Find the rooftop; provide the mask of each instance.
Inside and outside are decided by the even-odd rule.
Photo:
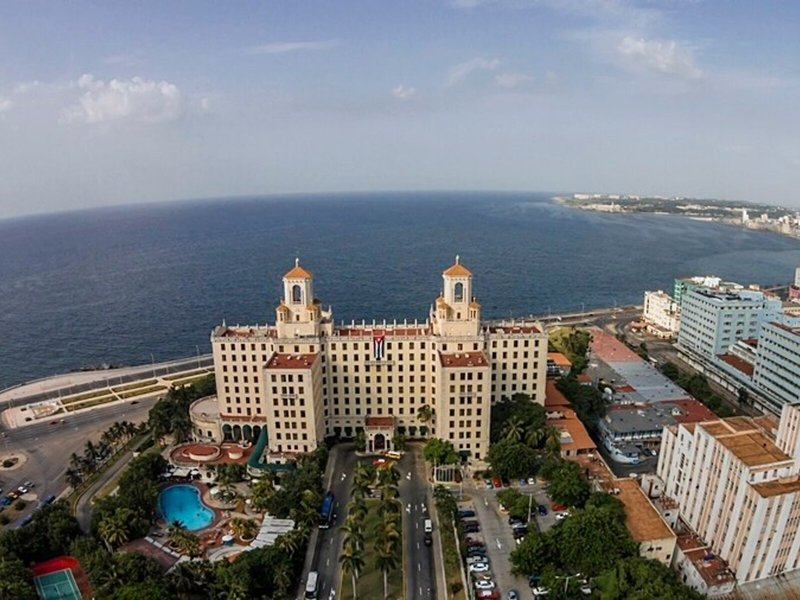
[[[218,326],[214,331],[214,337],[220,338],[227,337],[233,337],[237,338],[248,337],[268,337],[276,335],[276,330],[267,326],[240,326]]]
[[[550,418],[546,420],[547,424],[556,427],[562,431],[561,442],[561,446],[562,450],[572,450],[576,451],[587,450],[595,450],[596,446],[589,435],[584,425],[578,418],[574,410],[570,408],[563,407],[558,410],[564,416],[561,418]]]
[[[689,423],[714,420],[718,418],[713,412],[704,405],[696,400],[692,399],[687,399],[683,400],[678,400],[664,401],[662,405],[676,407],[681,411],[680,414],[672,413],[678,423]]]
[[[365,419],[365,427],[394,427],[395,423],[394,417],[390,416],[367,416]]]
[[[451,277],[471,277],[472,275],[471,271],[461,264],[460,263],[460,257],[457,255],[455,259],[455,263],[444,271],[443,275]]]
[[[682,533],[677,536],[677,545],[702,577],[708,586],[714,586],[728,583],[734,580],[734,576],[731,572],[727,562],[713,554],[710,548],[694,533]]]
[[[754,366],[738,356],[726,353],[718,356],[718,358],[732,367],[746,375],[748,377],[753,377]]]
[[[642,362],[642,359],[634,352],[613,336],[600,329],[591,329],[590,351],[605,362]]]
[[[612,405],[605,416],[601,421],[603,428],[618,434],[651,433],[659,435],[663,427],[673,425],[677,422],[670,408],[658,405]]]
[[[284,278],[289,279],[312,279],[312,274],[308,271],[303,268],[299,265],[299,258],[296,258],[294,267],[284,275]]]
[[[757,483],[750,483],[751,488],[764,498],[769,498],[781,495],[800,491],[800,476],[795,475],[793,476]]]
[[[545,401],[545,408],[558,407],[567,407],[572,406],[568,400],[564,395],[564,394],[557,389],[555,381],[551,379],[546,380]]]
[[[563,354],[559,352],[547,352],[547,359],[549,363],[551,361],[555,364],[560,367],[566,368],[570,368],[572,364],[570,360]]]
[[[430,335],[431,331],[429,327],[421,326],[395,325],[383,323],[383,325],[366,325],[336,328],[334,331],[334,336],[347,337],[362,337],[371,338],[375,335],[380,335],[404,337],[417,337]]]
[[[439,353],[439,355],[442,366],[450,368],[479,367],[485,367],[489,365],[485,355],[481,350],[476,352],[446,353]]]
[[[763,431],[757,422],[747,417],[734,417],[709,423],[702,423],[701,427],[748,467],[758,467],[780,462],[792,461],[792,459],[778,448],[774,443]]]
[[[631,479],[619,479],[613,483],[619,491],[618,498],[625,504],[626,520],[626,525],[629,530],[634,541],[641,543],[647,541],[664,539],[676,536],[646,496],[637,482]]]
[[[800,336],[800,327],[794,327],[787,325],[783,323],[775,322],[771,322],[771,324],[780,329],[790,333],[796,336]]]
[[[274,353],[265,366],[268,369],[306,369],[311,367],[316,359],[317,353],[295,354],[288,354]]]
[[[498,326],[491,326],[487,328],[489,333],[508,334],[520,334],[541,333],[542,331],[538,326],[531,324],[515,324],[511,323],[509,324],[502,324]]]

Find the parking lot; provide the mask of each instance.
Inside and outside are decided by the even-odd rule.
[[[507,513],[503,512],[497,498],[498,488],[489,488],[483,481],[467,482],[464,488],[470,499],[459,502],[459,510],[474,511],[475,515],[466,517],[464,522],[476,521],[480,527],[480,533],[467,533],[467,538],[475,543],[482,542],[485,547],[485,554],[489,560],[490,572],[480,575],[492,580],[498,593],[496,598],[506,599],[510,590],[518,591],[519,598],[529,599],[533,597],[526,577],[513,576],[510,554],[517,546]],[[515,483],[514,487],[524,495],[532,495],[531,504],[532,511],[530,527],[537,527],[546,531],[556,523],[555,513],[550,509],[551,503],[542,485],[538,483],[532,485]],[[547,515],[538,515],[537,506],[542,505],[547,508]],[[468,575],[470,585],[474,585],[475,576]]]

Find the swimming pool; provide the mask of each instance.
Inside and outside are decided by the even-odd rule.
[[[189,485],[176,485],[164,489],[159,496],[159,510],[166,522],[179,521],[190,531],[195,531],[209,526],[214,521],[214,512],[202,502],[199,490]]]

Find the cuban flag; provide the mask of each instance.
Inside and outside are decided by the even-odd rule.
[[[373,354],[375,360],[383,360],[385,353],[385,333],[377,334],[373,334]]]

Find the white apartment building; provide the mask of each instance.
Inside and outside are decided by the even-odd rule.
[[[680,324],[677,343],[679,349],[687,350],[702,358],[713,360],[718,356],[727,352],[731,346],[741,339],[758,338],[763,323],[777,318],[781,313],[781,302],[779,298],[765,295],[763,292],[755,290],[732,290],[697,287],[688,290],[682,299]]]
[[[793,326],[775,321],[771,321],[763,325],[757,348],[753,381],[754,386],[765,393],[767,397],[776,399],[781,404],[790,404],[800,402],[800,326]]]
[[[443,290],[431,307],[429,319],[422,323],[366,323],[335,326],[331,309],[325,311],[314,293],[312,274],[297,263],[283,278],[283,296],[277,306],[275,325],[216,327],[211,334],[216,378],[221,440],[256,440],[265,428],[268,432],[267,461],[281,462],[297,453],[312,451],[328,434],[350,438],[364,430],[370,451],[391,450],[393,433],[402,433],[411,438],[431,434],[450,441],[463,457],[481,464],[488,450],[491,404],[515,393],[529,394],[534,401],[544,405],[547,361],[547,336],[539,322],[481,323],[481,307],[472,293],[472,273],[457,259],[443,274]],[[417,414],[424,405],[432,409],[431,421],[421,421]]]
[[[678,311],[678,307],[673,298],[661,290],[656,291],[646,291],[644,295],[643,314],[643,318],[647,326],[647,330],[654,335],[661,338],[668,339],[673,337],[678,334],[680,320]]]
[[[677,503],[680,521],[693,530],[714,553],[728,563],[739,583],[765,578],[800,568],[800,405],[785,405],[776,437],[772,422],[768,417],[737,417],[690,424],[681,424],[664,429],[658,464],[658,475],[664,483],[664,496]]]

